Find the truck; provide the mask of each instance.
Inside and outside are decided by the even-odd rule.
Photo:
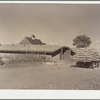
[[[78,66],[83,67],[81,66],[92,68],[94,69],[95,67],[99,67],[100,60],[100,56],[98,51],[96,49],[92,48],[78,48],[74,56],[73,55],[73,59],[76,63],[76,66],[80,67]]]

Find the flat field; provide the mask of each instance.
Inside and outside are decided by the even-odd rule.
[[[74,62],[70,63],[65,62],[63,63],[32,63],[16,64],[12,64],[4,65],[0,67],[0,89],[47,89],[52,90],[54,89],[59,90],[57,89],[64,90],[99,90],[100,88],[100,67],[94,68],[96,69],[84,68],[77,67],[73,66],[76,64]]]

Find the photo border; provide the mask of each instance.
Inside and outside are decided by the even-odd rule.
[[[0,90],[0,99],[100,99],[100,91],[98,90],[9,90],[3,89],[5,90]],[[36,1],[38,0],[34,1],[3,1],[1,0],[0,3],[31,3],[38,4],[36,3],[40,4],[38,3],[43,4],[49,4],[47,3],[52,4],[100,4],[100,1],[70,1],[72,0],[68,1],[49,1],[51,0],[47,1]]]

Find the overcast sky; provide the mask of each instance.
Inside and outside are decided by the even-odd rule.
[[[80,5],[72,4],[74,5],[66,4],[0,4],[0,43],[3,44],[8,44],[17,43],[22,40],[25,36],[31,36],[33,33],[36,37],[36,38],[40,39],[47,44],[64,45],[72,47],[73,40],[76,36],[80,34],[84,34],[90,37],[92,41],[92,45],[90,46],[97,48],[99,51],[100,49],[100,9],[100,5]]]

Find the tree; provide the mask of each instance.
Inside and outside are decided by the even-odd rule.
[[[85,35],[80,35],[78,36],[74,39],[73,40],[74,43],[72,44],[77,47],[75,48],[85,48],[90,46],[91,42],[91,41],[90,37],[89,37]]]

